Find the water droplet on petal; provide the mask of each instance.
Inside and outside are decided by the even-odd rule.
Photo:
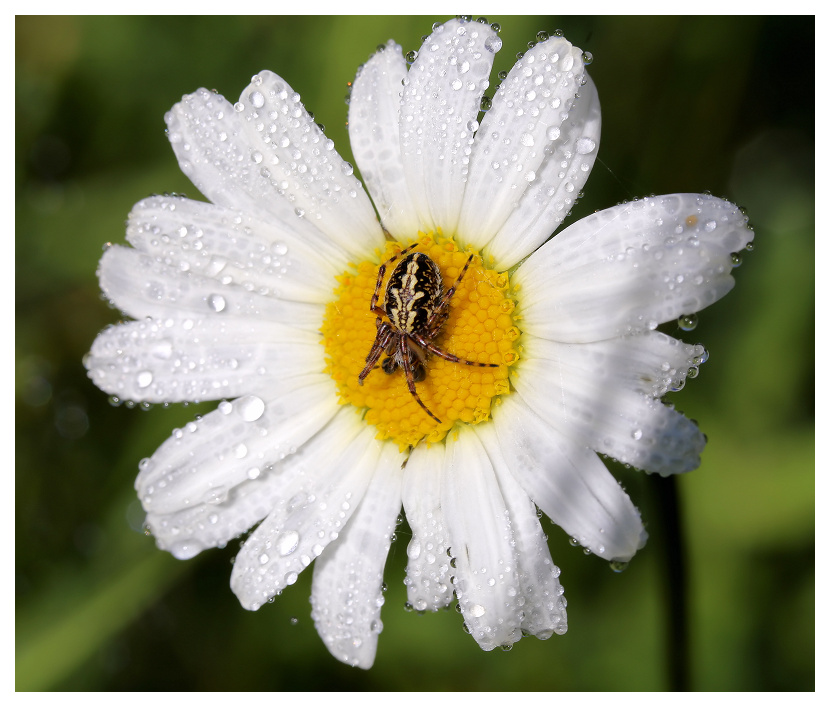
[[[265,404],[263,400],[257,396],[251,395],[238,399],[233,407],[244,420],[250,422],[258,420],[263,415],[265,408]]]
[[[215,294],[210,294],[207,299],[208,306],[215,312],[221,312],[225,310],[226,306],[226,302],[225,298],[221,295]]]
[[[684,331],[691,331],[695,329],[698,323],[698,318],[696,314],[692,313],[693,314],[686,314],[682,315],[678,318],[677,323],[680,329]]]
[[[484,45],[485,49],[490,52],[494,53],[498,52],[501,48],[503,43],[499,37],[495,36],[490,36],[485,40]]]
[[[153,375],[151,371],[141,371],[137,377],[137,384],[139,388],[145,388],[151,385],[153,379]]]
[[[284,557],[292,553],[297,549],[299,542],[299,534],[295,531],[287,531],[281,534],[276,541],[276,545],[280,555]]]
[[[595,141],[589,138],[584,138],[584,137],[577,140],[576,149],[579,154],[589,154],[596,149],[596,145]]]

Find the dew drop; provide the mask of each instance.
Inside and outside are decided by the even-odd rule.
[[[218,313],[224,311],[226,307],[226,302],[225,298],[221,295],[215,294],[210,294],[207,299],[207,303],[211,310]]]
[[[276,541],[276,545],[280,555],[284,557],[292,553],[297,549],[299,542],[299,534],[295,531],[287,531],[280,535]]]
[[[265,410],[265,404],[262,399],[254,395],[250,395],[239,399],[236,402],[234,408],[244,420],[250,422],[258,420],[263,414]]]
[[[502,40],[496,36],[492,36],[485,39],[484,46],[486,50],[492,53],[496,53],[501,49],[502,45]]]
[[[596,145],[595,141],[589,138],[584,138],[584,137],[577,140],[576,149],[579,154],[589,154],[596,149]]]
[[[137,384],[139,388],[145,388],[151,385],[153,379],[153,375],[151,371],[145,371],[140,372],[137,377]]]
[[[696,314],[692,313],[693,314],[685,314],[680,316],[677,321],[678,326],[681,330],[686,331],[691,331],[695,329],[698,323],[698,318]]]

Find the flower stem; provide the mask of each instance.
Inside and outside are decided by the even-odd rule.
[[[661,564],[664,569],[666,606],[666,654],[669,688],[673,691],[687,691],[689,687],[690,666],[689,657],[688,604],[686,586],[686,551],[682,524],[681,509],[675,476],[663,477],[653,476],[654,487],[663,557]]]

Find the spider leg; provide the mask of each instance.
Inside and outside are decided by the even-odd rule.
[[[416,391],[413,370],[411,364],[408,348],[407,340],[405,336],[401,336],[400,341],[399,348],[403,362],[403,366],[407,382],[408,388],[411,394],[426,413],[433,419],[440,424],[441,420],[434,415],[426,406]]]
[[[393,341],[395,333],[389,324],[383,323],[379,325],[377,335],[372,347],[366,359],[366,365],[359,375],[358,380],[359,385],[362,385],[364,380],[373,369],[380,358]]]
[[[426,330],[431,334],[430,338],[434,337],[445,321],[448,314],[449,302],[465,274],[474,256],[475,255],[471,254],[464,265],[453,285],[444,293],[426,324]]]
[[[418,345],[431,353],[451,362],[457,363],[461,363],[472,366],[485,367],[499,367],[500,364],[475,362],[470,360],[464,359],[443,350],[439,348],[422,336],[415,334],[408,334]]]

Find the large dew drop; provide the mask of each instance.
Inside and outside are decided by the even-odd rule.
[[[263,415],[265,408],[265,404],[263,400],[257,396],[251,395],[238,399],[235,404],[234,408],[243,420],[250,422],[256,421]]]
[[[297,549],[299,542],[299,534],[295,531],[286,531],[280,535],[276,542],[277,549],[280,555],[284,557],[292,553]]]

